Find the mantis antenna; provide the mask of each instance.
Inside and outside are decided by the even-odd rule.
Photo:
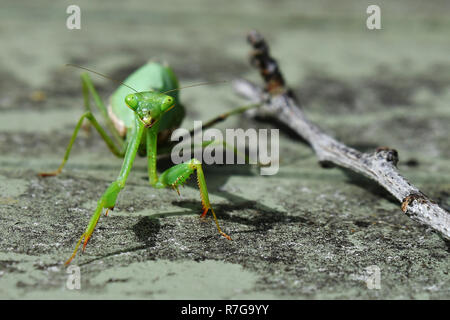
[[[137,93],[139,93],[137,90],[126,84],[118,80],[106,75],[93,70],[89,69],[88,68],[72,64],[66,64],[66,66],[69,66],[85,70],[103,77],[110,80],[114,81],[129,88],[133,90]]]
[[[222,83],[229,82],[226,80],[221,80],[219,81],[215,81],[200,83],[187,86],[175,89],[167,90],[169,91],[162,92],[162,94],[166,94],[166,93],[180,90],[193,87],[202,86],[211,84]]]
[[[139,93],[137,90],[126,84],[120,81],[109,76],[85,67],[73,64],[66,64],[66,66],[69,66],[85,70],[103,77],[107,79],[111,80],[127,87],[133,90],[137,93]],[[175,89],[173,89],[160,93],[165,94],[171,92],[193,87],[201,86],[218,83],[223,83],[227,82],[226,80],[223,80],[219,81],[214,81],[195,84]]]

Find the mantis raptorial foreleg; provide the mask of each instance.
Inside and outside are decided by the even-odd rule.
[[[197,179],[203,210],[201,217],[205,217],[208,211],[211,210],[215,223],[220,234],[229,240],[232,238],[222,231],[220,227],[215,213],[210,203],[208,192],[204,175],[201,164],[197,159],[193,158],[187,162],[173,166],[162,173],[154,186],[158,188],[172,187],[179,194],[179,186],[183,185],[195,170],[197,174]]]
[[[156,166],[157,144],[157,139],[158,125],[156,125],[147,131],[147,149],[148,167],[149,183],[156,188],[160,188],[171,187],[179,193],[178,187],[184,184],[187,179],[196,171],[203,211],[201,217],[204,217],[210,209],[219,232],[219,233],[231,241],[231,238],[221,230],[217,218],[209,200],[208,192],[204,175],[200,161],[194,158],[189,161],[173,166],[162,173],[158,178]]]
[[[134,126],[131,132],[131,136],[124,158],[121,170],[117,179],[109,185],[109,186],[103,194],[97,204],[97,207],[85,231],[81,236],[71,257],[65,263],[69,264],[76,254],[79,246],[84,239],[83,248],[83,252],[95,228],[104,208],[108,210],[114,209],[117,197],[120,192],[124,187],[136,155],[145,127],[136,117],[135,126]]]

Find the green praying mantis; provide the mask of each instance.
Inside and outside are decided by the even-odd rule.
[[[109,211],[114,209],[118,195],[124,187],[137,154],[147,155],[149,184],[156,188],[172,188],[179,193],[178,187],[184,184],[189,177],[196,171],[202,206],[202,218],[206,216],[207,212],[211,211],[219,234],[230,240],[230,236],[221,230],[218,220],[210,202],[205,178],[201,162],[194,158],[186,162],[171,167],[158,176],[156,165],[157,161],[158,144],[167,142],[173,130],[179,127],[185,115],[185,110],[179,99],[179,89],[178,81],[173,71],[169,66],[153,62],[148,62],[130,75],[119,87],[111,96],[108,109],[98,94],[88,73],[82,72],[81,77],[85,111],[76,125],[61,164],[56,171],[39,173],[41,177],[54,176],[60,174],[68,159],[74,142],[83,124],[84,120],[88,120],[97,131],[113,154],[124,159],[120,172],[116,180],[112,182],[100,198],[86,229],[79,239],[71,256],[64,264],[68,265],[76,255],[82,241],[84,251],[105,208],[107,216]],[[237,108],[221,115],[217,119],[223,119],[232,114],[238,114],[256,106],[256,104]],[[104,127],[98,122],[91,109],[90,101],[91,95],[104,121]],[[111,78],[95,71],[83,67],[71,65],[110,79]],[[211,125],[218,121],[207,122]],[[108,135],[107,130],[112,136]]]

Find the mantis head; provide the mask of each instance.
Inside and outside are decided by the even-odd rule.
[[[128,107],[134,111],[146,127],[152,127],[160,119],[163,114],[171,109],[174,105],[174,98],[168,95],[159,92],[153,91],[148,91],[146,92],[139,92],[130,94],[125,97],[125,102]]]
[[[107,75],[98,72],[84,67],[72,64],[66,64],[70,66],[88,71],[98,75],[116,82],[129,88],[137,93],[128,94],[125,98],[126,105],[136,113],[143,124],[147,127],[152,127],[161,117],[165,113],[175,106],[174,102],[175,102],[174,98],[166,94],[170,92],[178,91],[182,89],[218,83],[222,83],[227,81],[221,81],[200,83],[180,88],[172,89],[164,92],[152,91],[139,92],[132,87]]]

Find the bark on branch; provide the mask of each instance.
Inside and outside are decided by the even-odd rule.
[[[265,88],[261,88],[245,80],[234,80],[233,85],[234,90],[239,94],[245,97],[253,103],[264,103],[260,108],[247,111],[247,115],[254,116],[272,117],[288,126],[309,143],[315,152],[322,166],[336,165],[350,169],[366,176],[377,182],[395,197],[401,204],[401,210],[412,219],[437,231],[446,238],[450,240],[450,214],[429,198],[404,178],[397,170],[398,154],[396,150],[383,147],[377,149],[371,153],[362,153],[341,143],[325,133],[316,125],[307,119],[291,91],[286,86],[282,74],[276,61],[270,55],[268,45],[261,35],[254,31],[248,34],[248,41],[254,49],[251,53],[251,64],[259,69],[265,83]]]

